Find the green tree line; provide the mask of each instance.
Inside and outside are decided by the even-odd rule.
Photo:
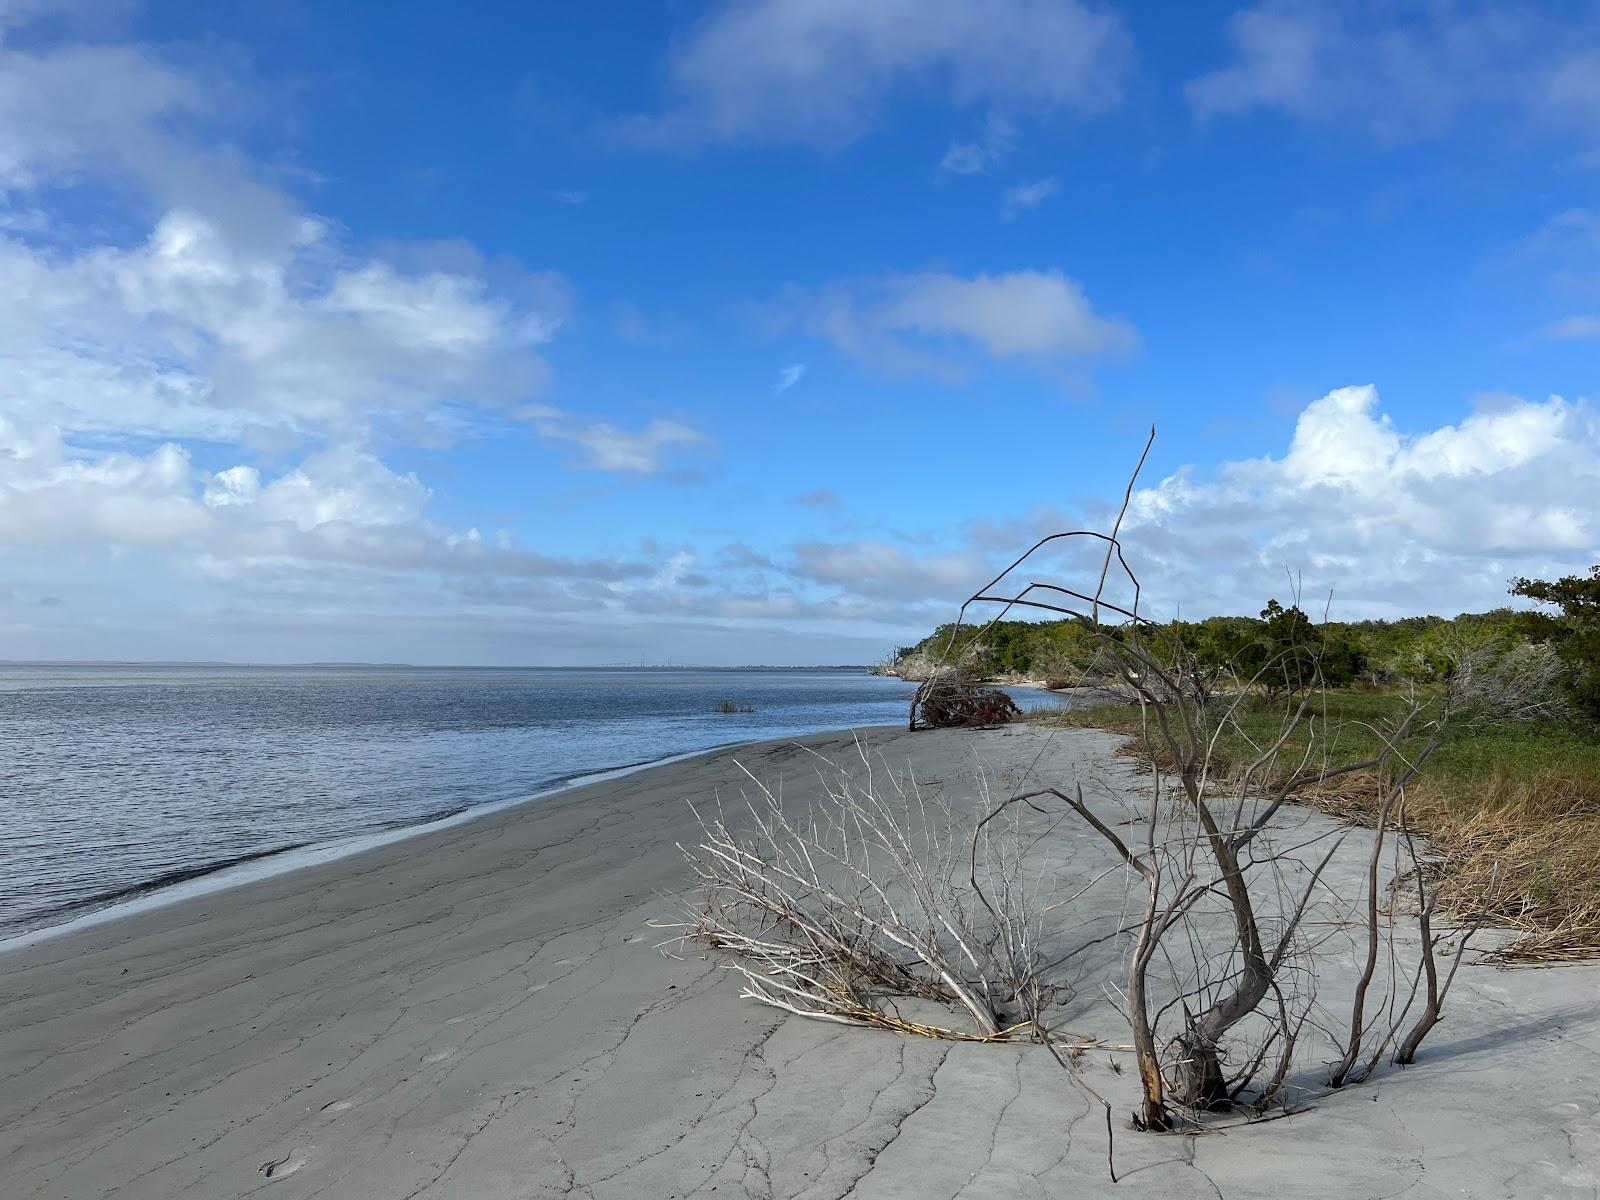
[[[1600,568],[1551,581],[1518,578],[1510,593],[1536,602],[1534,610],[1503,608],[1448,618],[1429,616],[1347,622],[1316,622],[1296,606],[1271,599],[1256,617],[1222,616],[1146,627],[1146,636],[1167,639],[1201,666],[1260,680],[1265,686],[1299,687],[1318,675],[1327,685],[1425,683],[1445,680],[1466,651],[1486,644],[1547,646],[1564,664],[1564,682],[1576,710],[1600,720]],[[1080,623],[1069,619],[1052,621],[1003,620],[988,626],[943,624],[915,645],[898,648],[894,659],[905,670],[939,660],[965,663],[977,674],[1074,681],[1094,666],[1094,639]]]

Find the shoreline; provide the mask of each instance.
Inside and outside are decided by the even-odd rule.
[[[92,897],[55,913],[72,914],[65,919],[0,936],[0,955],[182,901],[226,892],[251,883],[342,860],[373,850],[564,794],[568,791],[713,753],[794,740],[779,738],[725,742],[700,750],[587,771],[527,795],[469,805],[410,822],[324,842],[306,842],[265,850],[182,872],[180,878],[165,876],[129,886],[106,897]],[[847,728],[795,735],[800,737],[856,732]],[[894,726],[861,726],[862,732]]]
[[[784,742],[795,738],[898,727],[887,723],[879,725],[812,730],[776,738],[736,739],[678,754],[586,770],[522,795],[460,806],[413,820],[324,841],[308,840],[185,868],[128,885],[108,894],[86,897],[44,915],[40,924],[0,931],[0,954],[68,933],[190,898],[215,894],[259,880],[334,861],[437,830],[445,829],[516,806],[545,800],[581,786],[722,750]],[[1042,684],[1018,683],[997,686],[1043,691]],[[720,668],[727,671],[753,670],[758,668]],[[1052,693],[1070,699],[1070,693]]]

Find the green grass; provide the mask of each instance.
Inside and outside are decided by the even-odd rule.
[[[1465,732],[1447,741],[1433,757],[1427,771],[1437,779],[1469,782],[1490,776],[1495,771],[1522,774],[1553,770],[1600,783],[1600,743],[1583,738],[1572,728],[1550,725],[1494,726]]]
[[[1497,772],[1527,773],[1557,771],[1600,784],[1600,743],[1571,725],[1557,723],[1487,725],[1465,724],[1454,730],[1429,761],[1425,773],[1435,779],[1471,782]],[[1395,692],[1337,691],[1318,699],[1301,719],[1280,756],[1285,764],[1297,762],[1308,749],[1333,762],[1367,759],[1382,749],[1385,734],[1394,728],[1406,710],[1410,698]],[[1216,760],[1227,768],[1249,762],[1276,739],[1295,706],[1252,700],[1242,707],[1216,740]],[[1059,714],[1045,709],[1036,719],[1107,729],[1137,735],[1143,726],[1140,709],[1135,705],[1104,705]],[[1415,752],[1427,741],[1426,737],[1411,737],[1401,747]],[[1211,711],[1220,715],[1227,701],[1215,700]]]

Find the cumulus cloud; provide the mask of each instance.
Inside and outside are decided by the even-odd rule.
[[[0,42],[0,215],[0,348],[7,402],[14,414],[93,434],[291,445],[315,437],[345,440],[427,426],[452,405],[502,409],[542,391],[547,370],[537,352],[565,322],[571,289],[558,274],[489,261],[461,243],[389,246],[378,254],[352,255],[328,223],[307,213],[236,148],[225,135],[268,107],[246,64],[224,48],[183,65],[137,44],[60,44],[22,51]],[[120,241],[55,218],[50,205],[65,191],[108,184],[127,207],[102,225],[149,231]]]
[[[476,529],[454,530],[427,519],[428,488],[413,474],[394,471],[368,450],[351,444],[321,450],[268,479],[258,467],[242,464],[211,473],[197,468],[183,447],[166,442],[143,453],[81,449],[63,440],[57,430],[0,417],[0,540],[13,547],[92,547],[116,553],[129,547],[166,551],[181,571],[186,564],[210,577],[237,579],[258,571],[277,582],[295,576],[326,581],[326,568],[541,579],[567,587],[588,583],[605,589],[657,575],[656,557],[569,559],[520,550],[508,539],[487,540]]]
[[[379,423],[418,418],[448,401],[499,409],[542,389],[546,370],[535,349],[551,338],[565,316],[567,289],[559,277],[545,277],[539,307],[522,307],[490,291],[482,275],[438,270],[406,271],[381,260],[346,260],[324,225],[306,218],[296,239],[273,249],[248,250],[199,213],[178,210],[163,217],[142,244],[58,253],[0,237],[0,347],[7,360],[8,397],[15,410],[83,431],[236,441],[267,428],[298,437],[354,437]]]
[[[265,522],[286,522],[304,531],[335,523],[360,527],[413,525],[421,521],[429,491],[414,474],[396,474],[366,449],[344,446],[314,454],[264,488],[253,489],[248,502]]]
[[[1127,554],[1143,585],[1143,610],[1155,616],[1255,613],[1271,595],[1287,600],[1292,587],[1304,586],[1304,604],[1319,611],[1329,592],[1339,619],[1479,611],[1505,604],[1512,576],[1566,574],[1600,561],[1600,515],[1587,498],[1600,492],[1600,419],[1586,401],[1501,399],[1484,403],[1461,421],[1414,434],[1402,433],[1381,410],[1376,388],[1365,386],[1335,390],[1304,408],[1283,454],[1223,463],[1212,471],[1189,467],[1134,491],[1122,534]],[[1086,512],[1043,511],[970,527],[957,545],[886,539],[801,543],[784,567],[794,578],[852,602],[930,621],[948,619],[958,603],[1038,537],[1061,529],[1107,526],[1115,513],[1092,503]],[[1093,580],[1101,566],[1097,549],[1069,547],[1028,564],[1006,583],[1014,590],[1032,578]]]
[[[1589,20],[1565,20],[1526,5],[1473,3],[1389,3],[1379,0],[1353,5],[1317,5],[1298,0],[1268,0],[1236,12],[1227,26],[1234,61],[1188,83],[1188,99],[1202,119],[1268,108],[1318,122],[1360,121],[1383,137],[1402,138],[1437,132],[1466,110],[1503,111],[1544,124],[1592,133],[1600,126],[1600,90],[1594,68],[1600,60],[1600,33]]]
[[[252,505],[259,499],[261,486],[259,469],[246,465],[240,465],[217,472],[205,482],[202,497],[204,505],[213,508],[223,508]]]
[[[1057,180],[1052,176],[1031,182],[1019,184],[1005,190],[1001,214],[1009,220],[1024,212],[1032,210],[1059,194],[1060,188]]]
[[[1209,479],[1188,468],[1135,493],[1126,528],[1133,555],[1145,563],[1150,602],[1191,612],[1243,611],[1284,590],[1287,572],[1300,572],[1312,597],[1332,591],[1339,614],[1393,616],[1426,611],[1480,609],[1506,603],[1506,583],[1513,575],[1567,572],[1600,559],[1600,516],[1585,498],[1600,492],[1600,421],[1587,401],[1497,399],[1458,422],[1414,435],[1402,434],[1381,410],[1375,387],[1341,388],[1308,405],[1283,456],[1226,463]]]
[[[967,279],[944,274],[930,274],[909,279],[883,313],[885,328],[919,334],[962,336],[972,340],[996,358],[1031,355],[1119,353],[1133,347],[1133,335],[1130,327],[1097,315],[1079,285],[1058,272],[1021,271],[1000,275],[980,275]]]
[[[46,185],[74,185],[89,177],[131,184],[149,211],[186,205],[202,207],[227,226],[229,235],[257,246],[294,236],[299,220],[295,205],[282,192],[259,179],[218,131],[251,115],[247,97],[255,84],[246,61],[221,49],[180,70],[153,50],[142,46],[89,43],[20,51],[0,42],[0,196]]]
[[[0,531],[12,542],[181,545],[207,540],[225,524],[236,534],[251,524],[285,522],[304,532],[332,523],[366,526],[402,524],[419,520],[426,491],[414,476],[397,476],[364,450],[343,448],[318,453],[264,486],[258,468],[241,464],[212,474],[196,469],[186,448],[166,442],[146,452],[84,450],[67,443],[56,429],[0,417]]]
[[[1130,42],[1121,18],[1110,10],[1072,0],[883,0],[873,3],[842,3],[838,0],[755,0],[720,4],[675,45],[669,63],[668,99],[663,112],[630,118],[619,125],[623,135],[639,143],[671,147],[745,141],[797,142],[826,147],[845,145],[871,130],[890,94],[903,89],[934,88],[959,106],[981,104],[1024,113],[1060,109],[1093,114],[1117,104],[1131,57]]]
[[[205,514],[192,495],[196,478],[188,453],[179,446],[165,443],[144,456],[117,450],[90,456],[73,455],[54,428],[28,425],[0,414],[0,537],[9,544],[57,544],[79,542],[130,544],[160,544],[178,541],[206,526]]]
[[[965,277],[939,272],[861,280],[816,290],[790,289],[780,306],[785,315],[852,356],[887,370],[927,374],[948,380],[963,378],[968,368],[960,353],[976,351],[992,360],[1018,360],[1049,368],[1065,361],[1122,356],[1137,348],[1137,335],[1128,323],[1098,314],[1080,285],[1059,271],[1023,271]]]
[[[1600,489],[1600,425],[1589,403],[1499,397],[1453,425],[1405,436],[1381,410],[1375,387],[1343,387],[1306,406],[1283,456],[1226,463],[1209,479],[1188,468],[1134,494],[1126,529],[1135,553],[1146,565],[1150,602],[1191,611],[1245,611],[1252,603],[1285,590],[1286,573],[1301,573],[1311,596],[1333,593],[1339,613],[1384,616],[1502,605],[1510,575],[1567,571],[1600,556],[1600,517],[1582,499]]]
[[[203,441],[285,451],[316,442],[355,445],[379,439],[436,442],[459,434],[464,410],[511,415],[546,390],[548,370],[539,352],[563,327],[572,306],[571,287],[561,275],[485,258],[466,243],[389,244],[363,256],[350,253],[331,224],[306,212],[233,147],[224,134],[264,105],[247,65],[223,48],[206,57],[229,68],[217,79],[139,45],[61,44],[23,52],[0,42],[0,215],[0,279],[0,371],[8,412],[24,420],[98,438]],[[651,470],[663,447],[701,440],[678,423],[660,420],[637,432],[540,408],[539,430],[586,447],[585,463],[609,469]],[[108,181],[124,184],[133,204],[120,223],[149,232],[122,243],[57,224],[42,206],[64,189]]]

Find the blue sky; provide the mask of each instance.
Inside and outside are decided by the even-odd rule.
[[[509,663],[866,661],[921,633],[1034,535],[1105,519],[1152,423],[1158,439],[1130,512],[1128,547],[1159,612],[1253,612],[1293,581],[1340,617],[1458,611],[1500,604],[1509,576],[1581,570],[1600,559],[1600,430],[1590,401],[1600,360],[1600,19],[1584,6],[1434,3],[1107,5],[1067,0],[783,0],[661,5],[0,3],[0,656]]]

